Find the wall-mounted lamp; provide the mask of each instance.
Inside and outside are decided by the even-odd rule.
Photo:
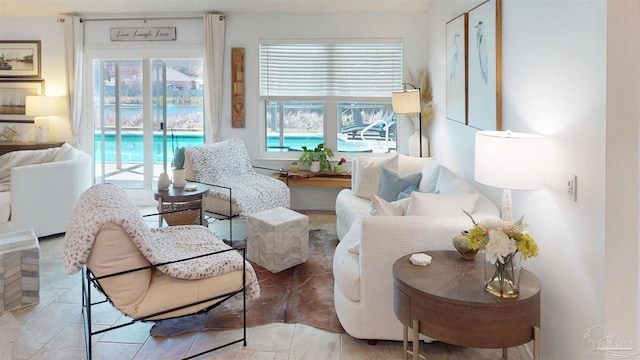
[[[48,141],[49,125],[49,116],[57,116],[62,115],[63,101],[63,97],[59,96],[26,96],[25,111],[25,115],[30,116],[34,116],[35,131],[34,132],[35,142],[40,143],[45,143]]]
[[[419,128],[417,133],[416,131],[409,139],[410,149],[410,155],[413,155],[411,147],[416,141],[415,137],[419,137],[419,157],[423,156],[422,118],[421,99],[421,92],[419,88],[409,83],[403,83],[403,91],[396,91],[392,92],[392,107],[395,114],[413,114],[418,113]],[[407,86],[410,86],[414,89],[407,89]]]
[[[511,197],[511,190],[534,190],[542,188],[542,136],[520,133],[516,133],[509,131],[477,131],[475,138],[475,160],[474,179],[483,184],[503,189],[502,208],[502,220],[512,222]]]

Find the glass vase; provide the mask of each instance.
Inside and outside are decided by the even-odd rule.
[[[488,261],[485,251],[485,265],[484,269],[485,283],[485,289],[492,295],[503,298],[515,298],[519,296],[519,279],[522,262],[522,255],[520,252],[516,251],[505,258],[503,264],[498,261],[494,264]]]

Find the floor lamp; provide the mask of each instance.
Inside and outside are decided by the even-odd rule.
[[[535,135],[505,131],[477,131],[475,138],[475,160],[474,179],[483,184],[503,189],[502,206],[502,219],[509,222],[513,222],[512,211],[511,190],[533,190],[542,188],[542,163],[541,159],[542,143],[542,137]]]
[[[421,93],[420,89],[409,83],[403,83],[403,91],[396,91],[392,92],[392,107],[395,114],[413,114],[418,113],[419,117],[419,156],[423,157],[422,123],[421,112]],[[410,86],[414,89],[407,89],[407,86]]]

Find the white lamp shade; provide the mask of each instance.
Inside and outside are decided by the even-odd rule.
[[[505,189],[518,190],[534,190],[542,187],[542,137],[535,135],[520,133],[513,133],[509,131],[477,131],[475,138],[475,170],[474,179],[483,184]]]
[[[63,96],[26,96],[25,109],[25,115],[30,116],[57,116],[63,113]]]
[[[419,113],[421,112],[420,95],[420,91],[417,89],[408,90],[392,92],[392,105],[394,113],[399,114],[406,114]]]

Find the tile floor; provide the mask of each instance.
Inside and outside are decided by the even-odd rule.
[[[85,358],[84,341],[81,317],[81,290],[79,274],[66,275],[63,268],[61,254],[63,239],[60,235],[41,239],[40,280],[40,304],[0,314],[0,359],[60,359],[69,360]],[[381,341],[375,346],[368,345],[366,341],[355,339],[345,334],[336,334],[301,324],[282,324],[278,323],[248,329],[248,345],[244,347],[239,344],[199,357],[199,359],[297,359],[301,360],[394,359],[402,359],[402,342]],[[237,338],[238,330],[216,332],[212,331],[186,334],[169,338],[154,338],[149,336],[149,330],[152,324],[142,323],[94,336],[93,354],[95,359],[177,359],[210,348],[215,344],[224,342],[228,338]],[[429,359],[500,359],[502,350],[467,349],[439,343],[421,344],[421,352]],[[310,228],[335,231],[335,213],[315,212],[305,212],[310,218]],[[124,317],[110,306],[104,306],[97,314],[96,328],[126,321]],[[512,347],[509,351],[509,359],[521,359],[518,349]],[[157,220],[147,218],[150,224],[157,224]]]

